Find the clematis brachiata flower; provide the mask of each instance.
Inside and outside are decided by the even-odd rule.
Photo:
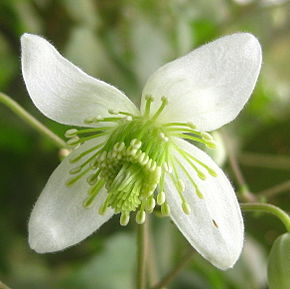
[[[261,49],[256,37],[247,33],[237,33],[219,39],[203,46],[176,60],[165,65],[152,74],[143,89],[140,110],[120,90],[102,81],[89,76],[60,55],[50,43],[37,35],[25,34],[21,37],[22,51],[22,68],[24,80],[31,99],[39,110],[49,118],[63,124],[86,128],[80,129],[73,128],[66,131],[67,143],[75,149],[53,172],[33,209],[29,223],[29,241],[31,248],[40,253],[58,251],[82,241],[115,214],[120,214],[120,225],[126,225],[133,214],[137,223],[144,223],[146,216],[158,205],[163,215],[168,215],[190,243],[200,254],[218,268],[225,269],[233,266],[240,254],[243,242],[243,222],[239,206],[232,186],[223,172],[207,154],[197,147],[197,143],[214,149],[215,143],[208,131],[213,131],[230,122],[237,116],[248,100],[254,88],[261,67]]]

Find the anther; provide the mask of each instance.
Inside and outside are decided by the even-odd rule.
[[[80,172],[82,168],[83,167],[79,166],[77,167],[76,167],[70,170],[69,173],[72,174],[76,174]]]
[[[164,96],[161,97],[161,102],[162,102],[159,108],[155,113],[152,118],[152,120],[156,120],[162,112],[168,103],[168,98]]]
[[[108,109],[108,112],[113,115],[117,115],[120,113],[116,110],[110,109]]]
[[[93,174],[92,174],[88,176],[87,179],[87,183],[92,186],[93,185],[97,182],[97,176],[99,175]]]
[[[156,202],[153,196],[149,197],[146,201],[145,208],[148,213],[150,213],[154,210],[156,203]]]
[[[66,138],[70,138],[76,136],[78,131],[77,129],[70,129],[65,132],[65,136]]]
[[[164,191],[162,191],[158,193],[157,196],[157,203],[158,205],[162,205],[165,201],[165,195]]]
[[[191,209],[189,205],[186,201],[183,201],[182,204],[182,209],[185,214],[189,215],[191,213]]]
[[[74,137],[73,137],[67,141],[67,144],[71,146],[73,146],[79,143],[80,139],[80,138],[76,136]]]
[[[168,142],[169,140],[170,139],[166,136],[165,135],[162,131],[160,134],[161,139],[165,142]]]
[[[107,206],[106,201],[99,209],[98,211],[99,215],[104,215],[105,214],[107,209]]]
[[[95,123],[95,118],[93,117],[88,117],[90,118],[86,118],[84,121],[84,123],[89,124],[93,123],[94,121]]]
[[[161,212],[163,216],[169,216],[170,212],[170,208],[168,204],[166,202],[162,204],[161,207]]]
[[[142,142],[141,141],[137,139],[133,139],[132,141],[131,139],[130,145],[135,148],[137,149],[141,148],[142,144]]]
[[[208,133],[206,132],[202,132],[201,135],[204,140],[213,141],[213,137]]]
[[[209,142],[208,140],[206,143],[205,141],[205,145],[209,148],[212,149],[216,149],[217,146],[215,142],[213,141]]]
[[[129,223],[130,217],[129,213],[127,212],[122,212],[120,218],[120,225],[125,226]]]
[[[126,116],[124,119],[128,121],[132,121],[133,120],[132,116]]]
[[[136,215],[136,223],[138,224],[142,224],[144,223],[146,218],[146,214],[145,214],[144,210],[139,210]]]
[[[178,179],[178,188],[180,192],[183,192],[185,190],[185,186],[183,181],[180,179]]]
[[[187,122],[188,127],[193,128],[191,129],[196,129],[197,128],[196,125],[195,125],[191,122]]]

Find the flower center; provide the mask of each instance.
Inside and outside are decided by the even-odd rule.
[[[171,150],[176,148],[173,140],[176,136],[202,143],[210,147],[214,146],[211,136],[205,133],[198,132],[192,124],[186,123],[172,123],[162,124],[158,122],[158,118],[163,111],[167,104],[167,98],[163,97],[159,109],[152,114],[150,110],[153,97],[147,96],[144,114],[137,116],[124,112],[109,111],[112,117],[103,118],[99,116],[95,118],[87,119],[86,123],[95,124],[97,127],[81,130],[71,129],[66,132],[69,145],[77,147],[89,140],[96,139],[103,137],[104,141],[70,159],[71,164],[77,164],[69,173],[73,176],[67,181],[67,185],[72,185],[82,177],[86,177],[90,187],[87,198],[83,202],[84,207],[89,207],[104,187],[107,193],[107,197],[99,209],[99,214],[104,214],[109,207],[113,209],[115,213],[121,213],[120,221],[121,225],[127,225],[131,212],[136,211],[136,223],[144,223],[146,212],[152,212],[157,202],[161,207],[161,212],[164,216],[169,214],[169,207],[165,200],[164,185],[165,175],[169,174],[178,191],[184,213],[190,213],[190,209],[183,195],[184,186],[178,175],[177,166],[187,174],[186,168],[172,157]],[[201,179],[206,179],[205,175],[196,165],[197,160],[183,150],[178,151],[195,170]],[[202,164],[210,175],[216,174],[211,169]],[[192,178],[188,175],[195,186],[197,195],[202,196]],[[153,194],[157,188],[159,194]]]

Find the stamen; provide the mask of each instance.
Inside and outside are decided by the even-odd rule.
[[[217,177],[217,173],[212,169],[202,162],[200,161],[196,158],[187,152],[183,150],[179,149],[177,150],[179,150],[189,157],[190,158],[199,164],[207,170],[209,174],[215,177]]]
[[[76,162],[91,152],[94,152],[92,151],[96,150],[104,145],[104,143],[100,143],[102,144],[99,144],[89,149],[88,150],[81,153],[77,156],[73,158],[70,159],[71,164],[72,163]]]
[[[90,207],[92,204],[94,200],[101,190],[103,188],[104,184],[104,180],[100,180],[96,185],[92,187],[88,193],[88,196],[83,203],[83,206],[86,208]]]
[[[76,136],[76,135],[78,131],[77,129],[70,129],[66,131],[64,136],[67,138],[70,138]]]
[[[148,198],[146,202],[145,208],[148,213],[150,213],[154,210],[156,203],[156,202],[153,196],[152,196]]]
[[[182,201],[182,209],[184,213],[188,215],[191,214],[191,209],[189,205],[185,200],[183,203]]]
[[[146,214],[145,214],[144,210],[139,210],[136,215],[136,223],[138,224],[142,224],[144,223],[146,218]]]
[[[120,224],[121,226],[125,226],[129,223],[130,217],[130,216],[129,212],[122,212],[121,215],[120,220]]]
[[[150,114],[150,110],[151,104],[154,100],[154,98],[152,96],[148,95],[146,95],[145,98],[146,102],[144,115],[145,117],[149,117]]]
[[[68,180],[67,179],[66,185],[69,186],[73,185],[73,184],[87,173],[91,168],[88,168],[75,177],[71,178]]]
[[[200,199],[204,198],[203,197],[203,195],[200,191],[197,185],[194,181],[190,174],[189,173],[179,160],[176,157],[175,159],[176,161],[182,170],[186,175],[190,181],[193,186],[195,190],[195,192]]]
[[[164,96],[161,99],[162,102],[159,108],[155,113],[151,119],[152,120],[156,120],[162,112],[168,103],[168,98]]]
[[[169,216],[170,214],[170,209],[169,205],[165,202],[161,205],[161,214],[164,216]]]
[[[164,191],[160,191],[157,195],[157,203],[158,205],[162,205],[165,201],[165,195]]]

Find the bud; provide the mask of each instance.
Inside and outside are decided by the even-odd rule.
[[[286,288],[284,289],[290,288],[290,233],[285,233],[277,238],[272,247],[270,253],[268,261],[268,281],[269,289],[279,289]]]

